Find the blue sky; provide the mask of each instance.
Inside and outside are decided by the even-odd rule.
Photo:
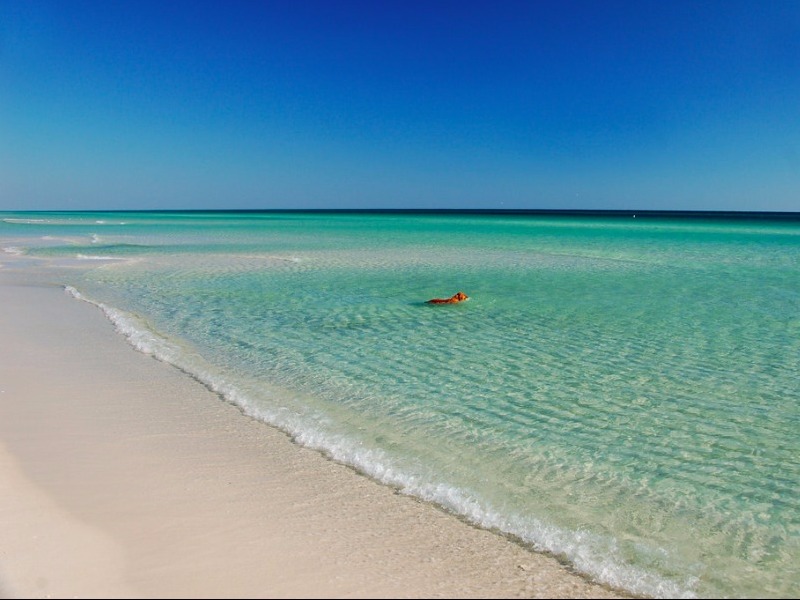
[[[4,0],[0,4],[0,209],[423,208],[759,210],[800,211],[800,1],[485,1],[163,1]]]

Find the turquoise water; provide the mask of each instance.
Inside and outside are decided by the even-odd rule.
[[[508,533],[539,550],[554,553],[591,578],[638,594],[656,597],[798,597],[800,587],[800,221],[526,215],[299,213],[0,213],[0,247],[60,267],[59,281],[77,296],[100,305],[136,346],[193,374],[249,414],[286,430],[297,440],[402,491],[436,503],[481,526]],[[465,291],[471,300],[457,305],[431,306],[425,300]]]

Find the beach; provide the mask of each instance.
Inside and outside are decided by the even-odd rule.
[[[474,526],[434,505],[397,492],[294,442],[284,433],[253,419],[183,371],[134,349],[96,306],[65,294],[64,287],[21,257],[6,254],[0,273],[0,488],[0,596],[19,598],[71,597],[96,598],[292,597],[603,598],[626,597],[574,574],[553,557],[531,551],[507,537]]]

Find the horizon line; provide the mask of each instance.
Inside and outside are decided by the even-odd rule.
[[[224,208],[203,208],[199,209],[34,209],[12,210],[0,209],[0,212],[19,213],[153,213],[169,214],[190,213],[336,213],[363,214],[438,214],[509,215],[576,216],[681,217],[702,218],[706,217],[745,218],[767,218],[800,220],[800,211],[671,210],[667,209],[511,209],[485,208]]]

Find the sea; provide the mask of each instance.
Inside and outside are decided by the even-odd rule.
[[[585,577],[636,595],[657,598],[800,598],[800,215],[745,213],[663,213],[523,211],[163,211],[159,212],[0,212],[0,256],[46,268],[65,293],[100,307],[133,346],[190,374],[248,415],[396,490],[436,505],[466,521],[556,557]],[[470,299],[457,304],[432,305],[425,301],[463,291]]]

